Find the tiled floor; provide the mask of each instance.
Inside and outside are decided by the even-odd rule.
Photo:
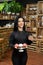
[[[27,65],[43,65],[43,54],[35,53],[37,52],[28,51],[28,58]],[[0,65],[12,65],[11,58],[11,52],[8,52],[8,53],[4,59],[5,60],[0,61]]]

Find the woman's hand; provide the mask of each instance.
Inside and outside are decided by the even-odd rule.
[[[34,41],[32,40],[34,40],[32,35],[31,34],[28,38],[28,40]]]
[[[25,47],[26,49],[27,45],[26,43],[25,43],[23,43],[23,47]]]
[[[16,49],[20,46],[16,43],[14,46],[15,49],[16,47]]]

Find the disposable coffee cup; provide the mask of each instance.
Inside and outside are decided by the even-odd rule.
[[[24,44],[19,44],[19,52],[24,52],[23,47],[22,49],[23,45]]]

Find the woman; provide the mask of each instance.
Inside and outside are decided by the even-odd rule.
[[[13,49],[12,57],[12,61],[13,65],[26,65],[27,59],[27,52],[26,48],[27,46],[32,43],[33,39],[32,35],[31,34],[26,32],[25,29],[25,23],[24,18],[20,17],[18,17],[15,22],[14,29],[14,30],[11,35],[10,38],[10,42],[9,40],[10,44],[10,45]],[[25,47],[25,48],[19,49],[20,45],[20,43],[22,47]]]

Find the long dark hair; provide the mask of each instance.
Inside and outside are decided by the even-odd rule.
[[[19,18],[23,18],[24,24],[23,29],[25,32],[25,19],[22,17],[21,16],[17,16],[14,22],[14,31],[17,31],[18,29],[18,20]]]

